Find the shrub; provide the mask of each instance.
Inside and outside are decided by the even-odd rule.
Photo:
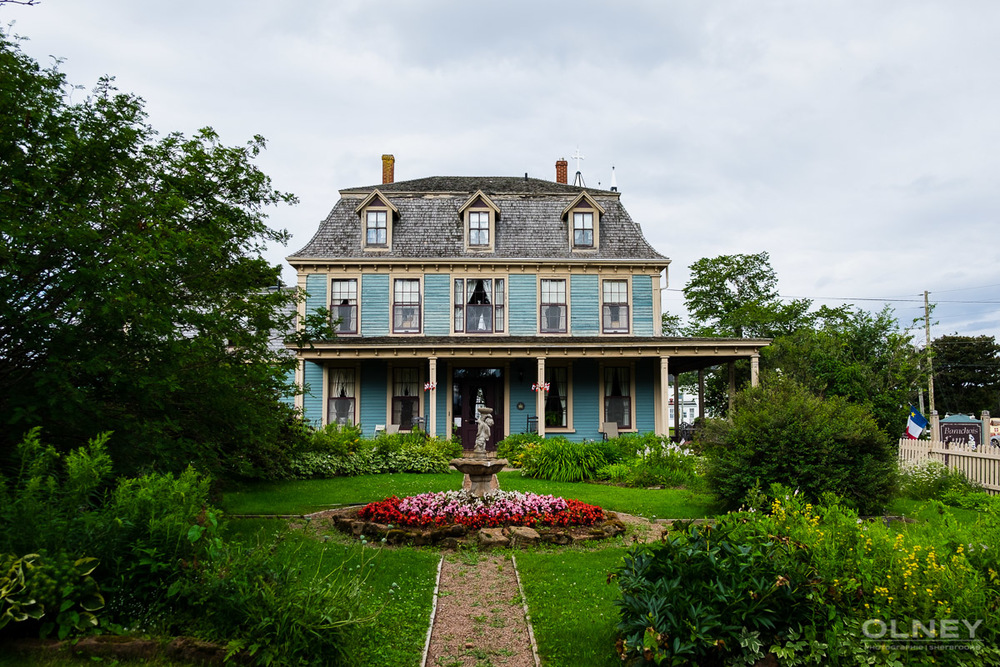
[[[607,463],[595,443],[583,443],[570,441],[564,437],[559,436],[545,439],[536,446],[526,448],[522,456],[523,466],[522,475],[537,478],[563,482],[575,482],[594,478],[598,469]]]
[[[878,427],[867,409],[838,397],[819,399],[793,381],[776,377],[756,388],[749,388],[737,395],[732,420],[708,420],[701,439],[708,445],[706,478],[713,491],[730,508],[736,508],[758,479],[766,483],[780,483],[797,488],[814,502],[828,491],[840,495],[863,514],[881,513],[891,498],[895,483],[896,451]]]
[[[899,473],[899,492],[902,496],[916,500],[941,499],[949,492],[955,492],[961,494],[982,490],[979,485],[971,481],[959,470],[950,468],[937,461],[925,460],[918,463],[901,466]]]
[[[338,456],[346,456],[356,451],[361,443],[362,437],[361,427],[357,425],[339,425],[335,423],[313,431],[310,436],[308,444],[308,451],[318,453],[330,454]]]
[[[402,472],[421,473],[440,473],[449,471],[449,461],[461,455],[462,447],[456,441],[425,437],[422,433],[384,435],[374,439],[361,439],[348,454],[339,454],[332,451],[313,451],[300,454],[288,466],[288,475],[301,479]]]
[[[521,467],[523,464],[522,458],[525,448],[530,444],[538,444],[544,439],[536,433],[521,433],[519,434],[511,434],[499,442],[497,446],[497,456],[508,460],[509,465],[513,467]]]

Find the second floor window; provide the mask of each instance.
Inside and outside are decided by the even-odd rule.
[[[542,279],[541,284],[540,329],[542,333],[565,333],[567,329],[566,279]]]
[[[603,333],[629,333],[629,325],[628,284],[626,280],[604,280],[603,285],[602,329]]]
[[[336,322],[335,329],[338,333],[351,334],[357,333],[357,279],[345,279],[343,280],[333,280],[331,286],[331,318]]]
[[[591,212],[573,212],[573,241],[574,247],[594,247],[594,214]]]
[[[419,333],[421,329],[421,322],[420,281],[416,279],[396,279],[394,283],[393,304],[393,333]]]
[[[472,334],[483,333],[503,332],[505,327],[505,279],[473,278],[464,279],[460,278],[454,280],[454,326],[456,332],[464,332]]]
[[[490,246],[490,229],[489,212],[485,211],[481,212],[474,211],[469,213],[469,246]]]
[[[366,245],[384,246],[387,245],[387,211],[366,211]]]

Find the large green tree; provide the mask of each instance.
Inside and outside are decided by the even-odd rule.
[[[963,336],[956,333],[935,338],[931,344],[933,359],[936,408],[943,413],[972,413],[977,415],[986,409],[993,415],[1000,414],[1000,347],[993,336]]]
[[[771,337],[796,330],[809,321],[808,313],[811,303],[808,299],[798,299],[783,303],[779,297],[777,286],[777,275],[771,266],[768,252],[753,254],[723,255],[711,258],[703,258],[690,265],[691,276],[684,288],[685,304],[691,320],[690,335],[736,337]]]
[[[291,359],[270,341],[274,332],[288,330],[296,294],[275,288],[281,271],[261,257],[267,243],[285,241],[288,235],[265,225],[267,207],[294,201],[293,196],[277,191],[253,162],[265,145],[259,136],[243,146],[224,146],[210,128],[189,137],[176,133],[160,136],[147,122],[141,98],[118,92],[108,79],[101,80],[88,98],[72,102],[70,85],[57,67],[43,68],[19,48],[17,39],[0,32],[0,414],[4,444],[16,442],[31,426],[42,425],[50,442],[77,442],[100,431],[114,431],[109,447],[122,469],[179,468],[192,461],[214,471],[248,473],[279,458],[274,450],[293,414],[277,400]]]

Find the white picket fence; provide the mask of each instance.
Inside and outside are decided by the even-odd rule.
[[[940,462],[950,468],[961,471],[969,480],[977,482],[990,493],[1000,493],[1000,448],[986,445],[974,450],[966,443],[946,443],[941,441],[902,439],[899,442],[899,460],[901,465],[919,463],[925,460],[932,460]]]

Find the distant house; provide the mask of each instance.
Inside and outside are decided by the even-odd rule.
[[[419,428],[439,437],[459,436],[467,449],[473,447],[479,406],[493,408],[492,447],[507,434],[534,431],[580,440],[600,438],[611,423],[621,432],[669,432],[668,376],[756,355],[768,341],[741,339],[691,339],[662,337],[660,297],[670,260],[652,248],[620,202],[620,193],[567,184],[567,161],[556,162],[556,181],[514,177],[432,177],[394,183],[393,156],[383,156],[383,184],[340,190],[340,199],[307,245],[287,259],[298,273],[298,286],[308,293],[300,314],[327,306],[338,321],[336,338],[299,351],[298,381],[307,391],[296,398],[306,418],[315,424],[360,423],[368,435],[378,427]]]

